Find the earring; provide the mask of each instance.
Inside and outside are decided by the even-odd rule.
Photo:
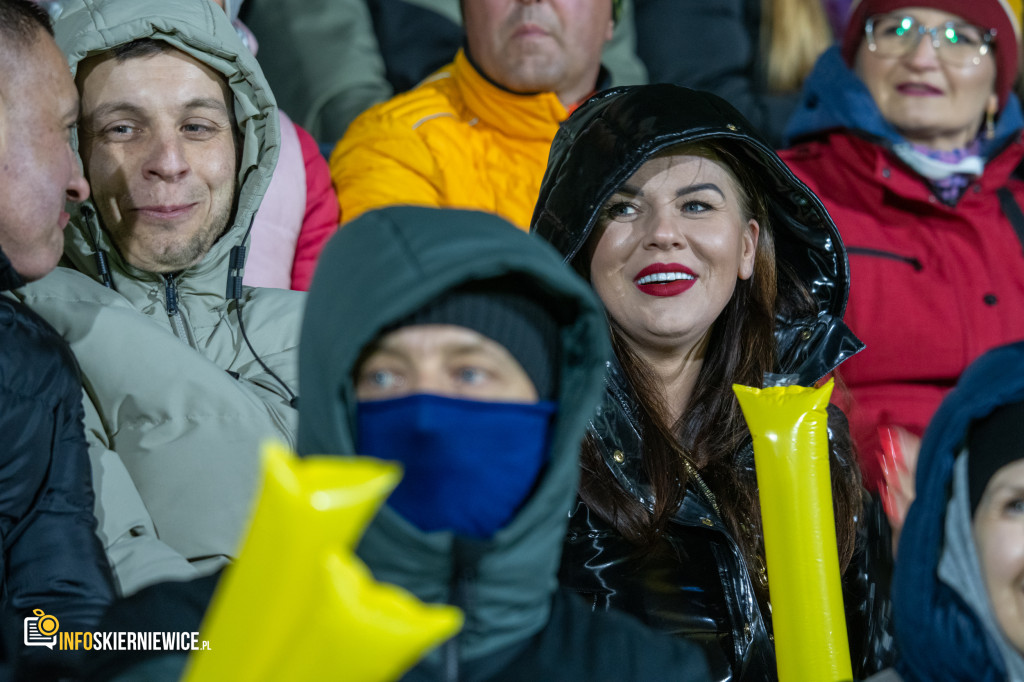
[[[995,137],[995,114],[991,109],[986,113],[985,128],[985,136],[989,141]]]

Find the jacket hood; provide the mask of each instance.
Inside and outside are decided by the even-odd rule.
[[[590,289],[548,245],[495,216],[481,212],[410,207],[392,207],[366,213],[338,232],[323,250],[308,300],[300,345],[300,381],[303,391],[298,440],[299,454],[354,454],[356,401],[352,376],[362,349],[388,327],[453,288],[474,281],[503,278],[548,304],[560,328],[559,409],[550,436],[550,461],[530,497],[512,521],[483,546],[475,564],[474,594],[460,642],[465,659],[477,659],[536,633],[545,624],[578,475],[578,452],[588,420],[600,397],[602,372],[610,352],[603,308]],[[450,602],[449,586],[454,572],[466,570],[459,543],[449,532],[423,533],[385,505],[366,533],[358,551],[378,579],[398,583],[427,602]]]
[[[255,58],[241,41],[224,11],[207,0],[72,0],[54,26],[57,43],[67,57],[73,74],[82,60],[138,39],[150,38],[167,42],[225,77],[233,96],[233,107],[241,146],[237,181],[235,210],[227,230],[199,263],[182,272],[179,279],[189,280],[196,289],[223,294],[228,275],[230,253],[233,247],[243,245],[248,229],[264,195],[278,158],[280,136],[276,102]],[[115,287],[124,292],[122,277],[134,280],[157,280],[160,276],[144,272],[124,262],[99,219],[92,199],[74,207],[65,240],[65,254],[75,268],[100,281],[95,255],[97,249],[108,252]]]
[[[819,311],[817,320],[786,321],[779,331],[781,371],[799,374],[802,381],[816,381],[864,346],[842,323],[849,287],[849,268],[845,250],[838,231],[818,197],[795,176],[750,123],[728,103],[713,94],[665,84],[617,88],[603,92],[586,101],[564,124],[554,140],[530,230],[554,245],[570,263],[588,239],[608,198],[652,156],[676,144],[714,139],[723,142],[763,180],[769,218],[774,236],[777,262],[787,266],[800,278],[816,301]],[[826,352],[806,353],[809,346]],[[797,337],[806,343],[793,343]]]
[[[940,565],[947,542],[947,515],[954,478],[955,463],[962,450],[971,424],[989,415],[999,406],[1024,400],[1024,341],[990,351],[980,357],[963,373],[958,384],[943,402],[933,418],[922,442],[916,473],[916,498],[908,513],[901,535],[893,582],[894,625],[901,652],[900,668],[908,680],[973,680],[991,682],[1006,679],[1006,666],[999,645],[983,626],[986,615],[970,605],[961,593],[940,577]]]
[[[842,58],[839,46],[833,46],[820,56],[804,84],[800,101],[784,132],[784,146],[789,146],[802,140],[834,130],[849,130],[887,146],[909,144],[890,123],[884,119],[867,87]],[[1019,100],[1010,93],[997,119],[994,138],[983,140],[981,154],[986,160],[999,151],[1024,128],[1024,123]]]

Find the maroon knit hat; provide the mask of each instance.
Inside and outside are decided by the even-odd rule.
[[[995,89],[1002,108],[1016,78],[1018,67],[1018,42],[1020,26],[1020,0],[854,0],[842,44],[842,55],[847,64],[852,67],[859,47],[864,38],[864,27],[869,17],[908,7],[925,7],[957,15],[969,23],[988,29],[995,29],[994,52],[997,68]]]

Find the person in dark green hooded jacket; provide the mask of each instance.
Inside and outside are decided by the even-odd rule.
[[[367,531],[357,551],[379,580],[400,585],[426,602],[455,604],[466,613],[463,631],[412,669],[406,679],[485,680],[708,680],[704,656],[690,643],[652,632],[624,613],[593,614],[578,596],[559,590],[556,577],[568,515],[577,485],[579,441],[601,393],[601,380],[610,352],[603,309],[585,283],[563,264],[555,251],[496,216],[478,212],[395,206],[366,214],[336,234],[323,253],[308,300],[300,348],[300,454],[366,454],[402,461],[406,476]]]

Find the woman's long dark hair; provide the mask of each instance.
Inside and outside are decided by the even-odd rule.
[[[720,514],[739,544],[762,601],[766,599],[760,507],[753,462],[739,462],[736,458],[750,434],[732,389],[734,383],[762,388],[765,373],[775,371],[777,358],[774,331],[776,315],[815,317],[817,308],[806,287],[789,269],[777,269],[772,228],[760,181],[725,144],[707,141],[673,148],[669,152],[705,157],[727,167],[736,178],[744,219],[757,219],[760,229],[752,278],[738,281],[733,296],[712,327],[693,395],[680,418],[671,424],[663,386],[648,364],[633,350],[615,321],[610,322],[614,351],[636,399],[644,469],[654,497],[654,510],[650,510],[619,486],[602,457],[595,439],[589,434],[583,445],[580,495],[584,502],[644,551],[656,549],[658,539],[690,488],[700,485],[691,480],[691,467],[714,494]],[[833,493],[841,567],[845,568],[853,554],[857,518],[861,504],[859,471],[854,463],[848,429],[840,413],[838,423],[830,423],[833,450],[846,455],[837,463],[833,457]],[[589,275],[589,255],[581,255],[573,265]]]

